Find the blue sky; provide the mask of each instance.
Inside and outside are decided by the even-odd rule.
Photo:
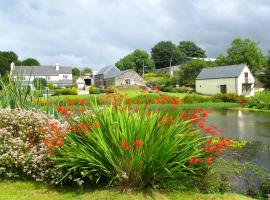
[[[162,40],[170,40],[176,43],[182,40],[192,40],[206,50],[208,57],[214,57],[226,51],[232,39],[239,37],[244,38],[248,37],[258,42],[265,53],[270,49],[269,25],[270,17],[270,0],[228,0],[224,1],[216,0],[96,0],[0,0],[0,51],[11,50],[16,52],[22,60],[27,57],[35,57],[43,64],[53,64],[57,63],[82,67],[90,67],[96,70],[103,66],[114,63],[125,55],[138,48],[150,52],[153,45]]]

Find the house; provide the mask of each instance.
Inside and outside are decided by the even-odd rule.
[[[115,65],[111,65],[103,68],[94,75],[94,83],[95,87],[101,87],[106,88],[110,86],[132,85],[145,85],[145,82],[143,78],[136,72],[132,69],[125,70],[123,71],[119,70]]]
[[[57,63],[55,66],[51,65],[47,66],[43,65],[44,66],[17,66],[16,67],[14,63],[11,63],[11,70],[10,72],[13,77],[20,77],[20,78],[24,83],[25,84],[30,85],[32,89],[34,87],[33,82],[35,78],[44,78],[47,82],[48,83],[52,82],[53,83],[55,87],[71,87],[72,83],[72,67],[63,66],[59,66]]]
[[[248,66],[244,64],[239,65],[223,66],[215,67],[211,67],[202,69],[196,79],[196,92],[201,94],[212,95],[219,93],[234,93],[238,95],[250,96],[254,96],[254,78]]]

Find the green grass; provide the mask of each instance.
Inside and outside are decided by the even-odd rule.
[[[29,200],[27,199],[36,200],[74,200],[72,199],[85,200],[87,199],[92,200],[107,200],[111,199],[122,200],[149,200],[147,199],[167,200],[171,199],[176,200],[216,200],[220,199],[227,200],[248,200],[252,198],[241,195],[232,193],[222,194],[211,194],[189,193],[177,192],[163,193],[151,190],[148,190],[144,192],[121,193],[115,189],[111,189],[97,188],[96,189],[90,188],[82,190],[83,189],[68,187],[70,188],[63,188],[65,187],[59,189],[51,188],[47,186],[30,182],[25,182],[17,181],[13,182],[3,181],[0,184],[0,200]]]

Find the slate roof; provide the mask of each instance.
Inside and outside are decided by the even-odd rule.
[[[225,78],[233,78],[237,77],[241,74],[243,70],[246,66],[245,64],[241,64],[239,65],[221,66],[215,67],[211,67],[202,69],[198,76],[197,76],[196,80],[212,79]]]
[[[60,74],[72,74],[72,67],[63,66],[59,66],[59,70],[56,70],[56,66],[51,65],[46,66],[44,65],[42,66],[15,66],[15,68],[13,72],[13,74],[28,75],[34,76],[41,75],[47,76],[45,75],[53,76],[57,76]]]

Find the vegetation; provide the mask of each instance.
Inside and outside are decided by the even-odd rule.
[[[135,51],[121,59],[115,64],[120,70],[133,69],[138,73],[141,74],[144,72],[148,72],[152,70],[154,67],[154,63],[147,52],[137,49]]]
[[[267,110],[270,110],[270,92],[268,91],[264,92],[261,92],[257,93],[252,97],[250,99],[247,104],[248,107],[251,108]]]
[[[47,82],[46,79],[42,78],[35,78],[33,81],[34,87],[37,89],[42,89],[46,87],[47,86]]]
[[[206,57],[205,50],[204,50],[195,44],[194,42],[190,41],[181,41],[179,44],[178,49],[179,47],[180,51],[184,53],[187,57],[204,58]]]
[[[169,67],[171,63],[172,66],[173,65],[177,64],[182,61],[183,61],[186,56],[177,46],[170,41],[161,41],[154,46],[151,51],[151,55],[154,62],[156,68],[160,68]]]
[[[33,58],[28,58],[24,60],[21,62],[21,65],[26,66],[40,66],[40,65],[39,61]]]
[[[75,67],[76,68],[72,68],[72,75],[74,79],[78,78],[81,74],[81,72],[79,68]]]
[[[76,95],[78,94],[78,90],[77,89],[73,87],[74,88],[66,88],[54,89],[54,94],[55,96],[64,95]]]
[[[92,69],[88,67],[86,67],[81,70],[81,75],[84,76],[92,76],[93,74]]]

